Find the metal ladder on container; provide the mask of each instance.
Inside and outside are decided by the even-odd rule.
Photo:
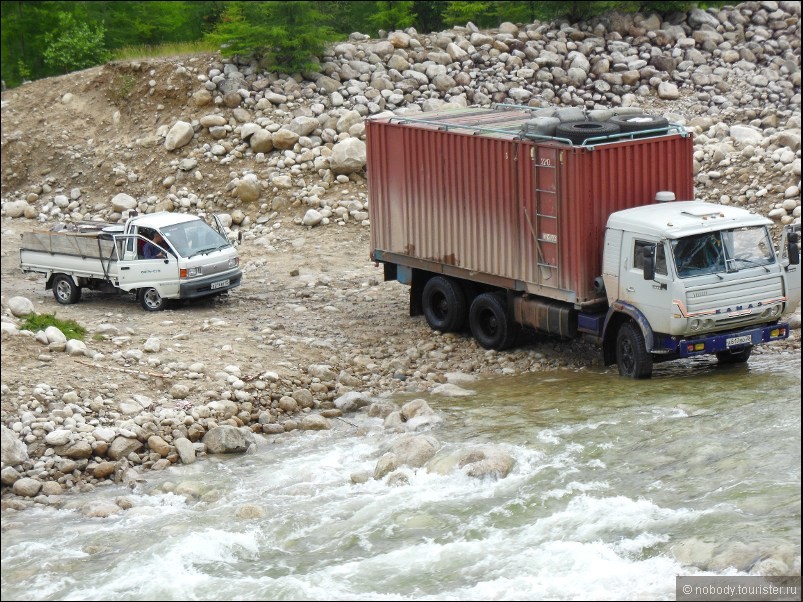
[[[538,284],[559,288],[558,280],[560,259],[558,240],[558,207],[558,164],[560,149],[544,145],[534,145],[533,152],[535,205],[534,223],[530,224],[537,254]]]

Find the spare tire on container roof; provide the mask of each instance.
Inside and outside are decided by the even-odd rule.
[[[619,133],[620,129],[618,125],[608,122],[583,121],[579,122],[566,123],[558,125],[555,131],[555,137],[568,139],[575,144],[582,144],[586,139],[608,136]]]
[[[668,121],[665,117],[659,116],[655,116],[642,113],[640,114],[620,115],[616,115],[610,118],[608,122],[618,125],[622,133],[634,132],[646,130],[654,130],[667,129],[669,125]]]

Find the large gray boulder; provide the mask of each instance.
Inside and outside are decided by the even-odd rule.
[[[334,145],[330,161],[330,167],[332,171],[337,174],[346,174],[358,172],[365,167],[367,159],[365,143],[356,138],[348,138]]]
[[[202,440],[207,449],[207,452],[212,454],[233,453],[242,453],[246,452],[252,443],[255,443],[253,435],[249,430],[250,438],[242,429],[229,425],[223,425],[210,429],[204,436]]]
[[[181,121],[177,121],[169,131],[166,136],[164,145],[167,150],[171,151],[184,146],[190,142],[194,134],[194,130],[191,124]]]
[[[2,464],[6,466],[16,466],[23,463],[29,458],[26,445],[22,442],[12,430],[3,425],[1,430],[0,441],[0,445],[2,457]]]
[[[435,454],[440,446],[437,440],[431,436],[419,435],[405,435],[394,441],[389,450],[378,460],[374,472],[374,479],[380,479],[402,466],[417,468],[425,465]]]

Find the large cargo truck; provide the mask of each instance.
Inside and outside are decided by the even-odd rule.
[[[89,222],[59,224],[50,230],[23,233],[20,251],[20,264],[23,272],[44,274],[46,290],[52,290],[55,300],[64,305],[79,302],[83,288],[105,292],[126,292],[135,294],[142,308],[149,312],[163,310],[170,299],[192,299],[224,293],[240,285],[242,274],[236,249],[227,236],[220,220],[214,215],[214,228],[198,216],[166,212],[130,216],[124,224]]]
[[[755,345],[789,337],[789,327],[779,318],[795,309],[800,300],[799,225],[784,232],[779,248],[773,246],[770,220],[743,209],[693,200],[693,138],[684,128],[672,124],[614,134],[587,121],[568,130],[606,133],[585,140],[532,133],[532,112],[524,107],[462,110],[409,117],[378,117],[366,122],[372,260],[384,265],[384,278],[410,285],[410,315],[424,315],[431,328],[444,332],[468,329],[484,348],[500,350],[515,344],[522,328],[563,337],[583,336],[601,345],[605,365],[617,363],[620,374],[635,378],[649,377],[656,362],[714,353],[721,363],[745,362]]]

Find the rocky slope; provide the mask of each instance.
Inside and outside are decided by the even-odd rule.
[[[516,373],[568,365],[579,369],[600,364],[597,351],[582,344],[537,339],[510,353],[485,352],[468,337],[439,335],[407,316],[405,287],[380,284],[381,272],[368,262],[369,203],[365,183],[364,119],[388,111],[400,114],[496,103],[593,109],[638,106],[689,128],[695,135],[695,173],[698,198],[747,207],[771,217],[779,226],[800,219],[800,4],[796,2],[748,2],[733,8],[678,14],[664,22],[655,15],[616,16],[586,24],[505,24],[495,31],[480,31],[472,26],[426,35],[410,30],[374,40],[358,34],[330,48],[318,74],[301,77],[265,72],[259,64],[204,55],[115,63],[62,77],[39,81],[2,93],[3,490],[52,504],[62,490],[135,477],[134,467],[158,468],[208,452],[207,434],[224,425],[270,435],[300,428],[323,428],[341,412],[389,391],[430,392],[451,374]],[[22,277],[18,268],[19,233],[44,221],[115,220],[130,209],[227,214],[229,228],[243,233],[244,284],[228,300],[147,316],[130,301],[95,295],[56,313],[88,327],[91,339],[83,349],[49,338],[19,335],[20,309],[8,306],[28,300],[39,313],[57,312],[40,279]],[[799,349],[798,337],[774,349]],[[380,403],[375,412],[394,412]],[[248,448],[237,439],[231,449]]]

